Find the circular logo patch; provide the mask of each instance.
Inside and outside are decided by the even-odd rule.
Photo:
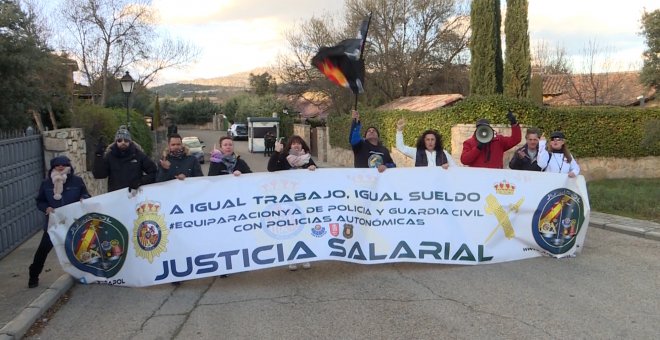
[[[70,263],[80,270],[101,277],[110,278],[117,274],[125,261],[128,238],[128,233],[125,227],[116,219],[107,215],[96,213],[89,213],[76,220],[69,228],[65,241],[65,251]]]
[[[580,195],[570,189],[560,188],[549,192],[539,204],[534,214],[532,222],[532,233],[538,245],[552,254],[562,254],[567,252],[574,246],[576,237],[581,229],[585,219],[583,201]]]

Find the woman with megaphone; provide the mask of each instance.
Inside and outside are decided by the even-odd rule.
[[[405,145],[403,138],[403,130],[406,124],[405,119],[401,118],[397,123],[396,140],[396,148],[407,156],[413,159],[415,163],[415,167],[427,167],[439,166],[446,169],[450,166],[454,167],[457,166],[449,153],[443,149],[442,138],[438,132],[434,130],[425,130],[418,139],[415,148]]]
[[[490,125],[488,119],[479,119],[476,124],[476,129],[474,134],[463,143],[463,149],[461,155],[461,161],[465,166],[487,168],[502,169],[504,152],[516,146],[521,141],[521,129],[513,113],[509,110],[507,117],[512,127],[512,132],[511,136],[505,136],[497,135]]]

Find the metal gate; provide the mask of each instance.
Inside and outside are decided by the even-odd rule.
[[[42,227],[46,216],[36,208],[35,200],[40,184],[44,178],[44,159],[42,138],[40,134],[6,139],[0,138],[0,259],[5,256],[31,236]]]

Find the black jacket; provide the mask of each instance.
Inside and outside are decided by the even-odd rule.
[[[71,171],[63,185],[62,197],[59,201],[54,198],[54,185],[50,176],[50,172],[48,173],[50,177],[42,181],[36,200],[37,208],[41,211],[45,213],[48,207],[57,208],[91,197],[82,178],[79,177],[73,174],[73,167]],[[43,227],[45,231],[47,227],[47,220]]]
[[[289,170],[293,168],[287,160],[287,155],[283,153],[279,152],[274,152],[271,156],[268,163],[267,170],[271,172],[283,170]],[[316,165],[310,156],[309,162],[301,167],[305,169],[312,165],[316,166]]]
[[[170,163],[169,169],[165,169],[159,164],[156,178],[156,182],[162,182],[175,179],[178,174],[183,174],[187,177],[199,177],[204,176],[201,169],[199,162],[194,156],[188,154],[187,149],[183,156],[179,157],[174,157],[168,154],[166,158]]]
[[[527,145],[524,145],[523,147],[516,149],[509,164],[509,168],[517,170],[540,171],[544,170],[538,166],[537,161],[540,152],[548,152],[545,150],[537,149],[537,153],[536,157],[532,158],[529,153]],[[521,159],[518,156],[518,150],[524,150],[526,156]]]
[[[96,155],[93,166],[93,174],[96,179],[108,178],[108,192],[129,187],[136,187],[143,185],[154,183],[156,177],[157,169],[156,165],[141,149],[137,144],[131,142],[127,150],[123,151],[119,150],[114,142],[106,150],[104,155]]]
[[[225,164],[221,162],[211,162],[209,167],[208,176],[227,175],[229,173]],[[241,159],[240,156],[237,156],[236,163],[234,170],[237,170],[244,174],[247,173],[253,173],[249,167],[246,162]]]

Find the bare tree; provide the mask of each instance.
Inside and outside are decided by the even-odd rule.
[[[153,81],[157,73],[167,68],[182,66],[193,61],[199,53],[197,49],[184,42],[163,39],[153,30],[158,16],[151,6],[151,0],[65,0],[60,10],[63,25],[71,34],[73,41],[67,41],[67,49],[76,56],[81,65],[81,70],[92,91],[100,91],[100,103],[104,104],[108,96],[109,79],[121,76],[123,70],[129,67],[137,67],[139,74],[138,80],[143,86]]]
[[[562,46],[552,46],[546,41],[543,40],[534,45],[532,56],[532,67],[535,72],[546,74],[566,74],[570,72],[571,66],[566,53],[566,49]]]

